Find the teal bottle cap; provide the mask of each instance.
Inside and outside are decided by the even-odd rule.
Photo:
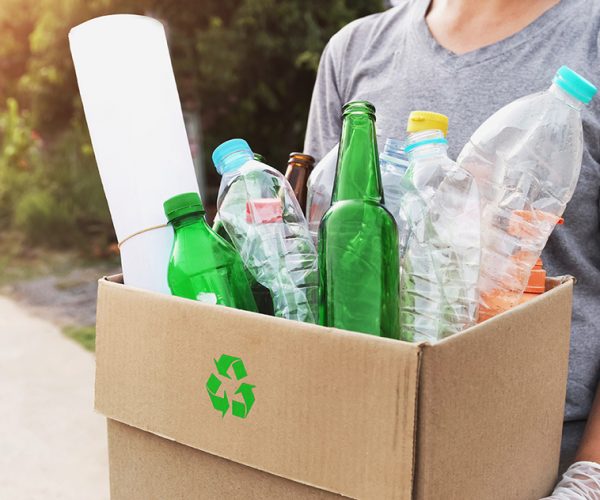
[[[572,96],[587,105],[593,98],[597,92],[597,88],[590,82],[577,73],[566,66],[562,66],[557,72],[553,80],[553,83],[560,87]]]
[[[253,153],[248,143],[244,140],[239,138],[229,140],[223,143],[215,149],[212,155],[213,162],[218,173],[221,175],[226,172],[239,169],[246,162],[253,159]]]
[[[169,222],[171,222],[176,219],[183,216],[195,213],[204,213],[204,206],[198,193],[193,192],[177,195],[165,201],[163,205],[165,214]]]

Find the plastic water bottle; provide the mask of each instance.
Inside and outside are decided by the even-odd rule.
[[[408,124],[409,138],[405,149],[409,156],[409,168],[401,183],[402,196],[398,218],[407,229],[405,246],[401,251],[400,294],[400,318],[402,339],[412,341],[435,341],[459,332],[475,324],[477,320],[478,306],[477,288],[480,260],[480,201],[476,182],[470,174],[457,166],[447,155],[447,142],[445,138],[449,120],[444,115],[428,112],[412,112]]]
[[[307,206],[306,211],[309,229],[315,245],[317,245],[318,241],[319,226],[323,217],[331,205],[332,196],[339,151],[339,143],[316,165],[309,177],[307,183]]]
[[[384,206],[396,217],[399,211],[402,194],[401,183],[409,164],[407,155],[404,150],[404,143],[398,139],[388,138],[385,144],[383,152],[380,155],[380,163],[381,177],[384,193]]]
[[[339,158],[331,206],[323,218],[319,230],[319,256],[320,288],[319,319],[320,324],[383,337],[399,338],[398,272],[398,234],[394,219],[382,204],[383,195],[378,160],[378,150],[375,131],[375,107],[366,101],[357,101],[344,105]]]
[[[550,89],[519,99],[499,110],[481,125],[461,152],[457,163],[476,177],[482,199],[482,262],[480,283],[480,320],[485,320],[518,304],[531,272],[549,237],[575,191],[582,163],[583,139],[581,112],[583,105],[590,102],[597,90],[592,84],[564,65],[557,71]]]
[[[253,159],[252,151],[245,140],[233,139],[219,146],[213,153],[213,161],[218,172],[223,176],[218,197],[218,220],[228,234],[231,241],[240,254],[245,265],[256,281],[271,291],[273,302],[275,316],[306,322],[317,323],[318,281],[317,256],[315,247],[309,233],[307,222],[288,182],[280,172]]]
[[[215,233],[206,223],[204,208],[198,193],[192,192],[172,197],[164,203],[164,211],[174,230],[174,240],[169,263],[167,280],[173,295],[211,304],[223,305],[251,311],[257,310],[245,272],[242,261],[234,248]]]

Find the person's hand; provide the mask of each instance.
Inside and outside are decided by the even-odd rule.
[[[587,462],[584,461],[573,464],[565,473],[562,479],[556,487],[552,495],[541,500],[600,500],[600,464],[593,462]]]

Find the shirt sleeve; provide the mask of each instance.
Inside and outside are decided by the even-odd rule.
[[[313,94],[309,114],[304,151],[312,156],[318,161],[324,157],[339,141],[341,129],[341,112],[343,104],[343,99],[341,95],[339,81],[341,75],[338,70],[340,62],[337,56],[334,39],[325,47],[320,62]]]

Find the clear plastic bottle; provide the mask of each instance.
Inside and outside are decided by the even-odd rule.
[[[404,150],[404,142],[389,137],[386,141],[383,151],[380,155],[380,166],[381,176],[384,193],[384,205],[395,217],[399,214],[400,202],[402,195],[401,181],[405,174],[409,164],[407,155]]]
[[[307,205],[306,212],[310,233],[316,247],[318,240],[319,227],[323,217],[331,205],[333,189],[336,173],[337,163],[339,151],[339,143],[315,166],[308,179],[307,184]]]
[[[233,244],[240,254],[245,265],[256,281],[271,291],[275,316],[316,324],[317,318],[318,284],[317,253],[309,233],[307,222],[288,182],[280,172],[254,159],[249,145],[241,139],[234,139],[219,146],[213,153],[213,161],[218,172],[223,176],[218,198],[218,223],[223,226]]]
[[[480,283],[480,320],[485,320],[518,304],[531,272],[550,235],[574,193],[580,173],[583,150],[583,138],[581,110],[595,95],[597,88],[573,71],[564,66],[557,73],[550,88],[546,91],[524,97],[500,109],[480,126],[460,154],[457,163],[476,178],[482,198],[482,260]]]
[[[447,144],[444,133],[447,128],[447,117],[436,113],[413,112],[409,119],[409,137],[406,148],[410,161],[408,170],[401,183],[402,196],[398,218],[406,229],[405,247],[401,249],[400,300],[402,339],[412,341],[435,341],[459,332],[475,324],[477,320],[478,298],[477,288],[480,259],[480,201],[476,183],[471,175],[457,166],[447,155]]]

